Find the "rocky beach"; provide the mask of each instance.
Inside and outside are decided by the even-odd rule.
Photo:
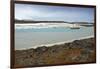
[[[95,43],[95,39],[93,38],[87,38],[85,39],[75,40],[72,42],[65,43],[63,44],[55,45],[48,47],[44,46],[40,47],[27,49],[23,50],[15,50],[15,63],[14,67],[22,67],[37,66],[52,65],[67,64],[65,65],[69,64],[82,63],[91,63],[96,62],[96,55],[95,48],[96,50]]]
[[[14,40],[12,44],[11,43],[13,49],[12,50],[14,51],[11,51],[11,63],[14,68],[32,67],[47,66],[63,65],[80,64],[92,63],[96,63],[96,41],[95,36],[96,32],[95,27],[96,20],[94,14],[95,16],[95,9],[93,5],[93,7],[85,6],[80,7],[76,6],[72,7],[72,6],[55,5],[51,4],[45,5],[41,3],[42,4],[31,4],[27,3],[23,4],[19,3],[15,3],[14,7],[15,7],[13,22],[14,24],[12,28],[14,32],[11,33],[14,33],[12,37],[14,38]]]

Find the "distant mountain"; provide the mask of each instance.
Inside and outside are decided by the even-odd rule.
[[[39,23],[37,21],[29,20],[19,20],[15,19],[15,23]]]
[[[69,22],[72,24],[93,24],[95,23],[89,22]]]
[[[88,22],[72,22],[69,24],[77,24],[81,26],[90,27],[94,26],[94,23]]]
[[[73,22],[61,21],[41,21],[29,20],[21,20],[15,19],[15,23],[19,24],[22,23],[20,24],[24,23],[28,24],[26,23],[63,23],[76,24],[93,24],[95,23],[85,22]]]
[[[68,23],[64,21],[40,21],[28,20],[19,20],[15,19],[15,23]]]

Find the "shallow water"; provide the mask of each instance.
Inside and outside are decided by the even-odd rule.
[[[37,47],[41,45],[51,44],[61,42],[67,41],[80,38],[85,37],[87,37],[95,34],[94,33],[93,27],[82,27],[79,29],[72,29],[64,27],[55,27],[57,28],[53,27],[54,28],[50,27],[52,28],[40,28],[26,29],[15,29],[15,49],[24,49]]]

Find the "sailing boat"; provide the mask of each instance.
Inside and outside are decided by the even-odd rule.
[[[72,29],[80,29],[79,25],[77,24],[73,24],[73,27],[69,28]]]

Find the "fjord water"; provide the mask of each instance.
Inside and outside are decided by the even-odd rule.
[[[41,45],[44,45],[58,43],[63,42],[71,40],[76,40],[80,38],[88,37],[89,36],[93,36],[94,34],[94,28],[92,27],[82,27],[79,29],[72,29],[64,27],[55,27],[57,28],[53,27],[48,27],[50,28],[35,28],[29,29],[31,28],[23,29],[15,29],[15,49],[17,50],[18,49],[22,49],[35,48]]]

